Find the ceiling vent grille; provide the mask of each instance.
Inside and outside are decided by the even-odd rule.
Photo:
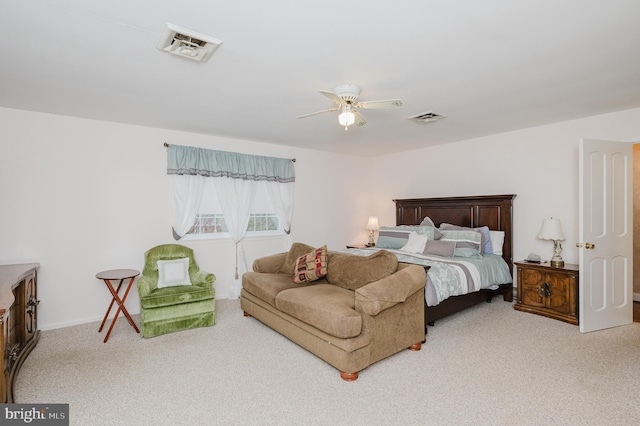
[[[208,36],[167,23],[162,34],[157,46],[158,49],[183,57],[200,62],[205,62],[211,57],[222,41]]]
[[[428,112],[421,113],[414,116],[408,117],[408,119],[416,122],[423,123],[427,123],[436,121],[446,117],[442,115],[432,111],[428,111]]]

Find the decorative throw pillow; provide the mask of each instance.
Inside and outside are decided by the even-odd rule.
[[[423,234],[419,234],[415,232],[410,233],[407,243],[399,250],[411,253],[418,253],[422,254],[425,248],[425,246],[429,240],[427,235]]]
[[[302,283],[314,281],[326,275],[327,275],[327,246],[325,245],[302,256],[297,259],[293,279],[294,283]]]
[[[426,255],[435,255],[445,257],[453,257],[455,252],[456,242],[454,241],[445,241],[441,240],[429,241],[426,244],[423,253]]]
[[[470,230],[480,232],[482,236],[481,246],[482,254],[493,254],[493,250],[492,241],[490,237],[490,231],[488,226],[476,227],[477,228],[464,227],[447,223],[443,223],[439,226],[441,230]]]
[[[157,261],[159,277],[157,285],[158,288],[162,288],[174,286],[191,285],[189,274],[189,258],[180,258],[182,259],[170,260],[161,260]]]
[[[436,226],[435,224],[429,216],[425,216],[425,217],[420,224],[420,225],[425,226],[431,226],[435,228]]]
[[[434,235],[431,241],[441,239],[442,235],[433,221],[429,216],[426,216],[422,221],[419,226],[429,226],[434,228]]]
[[[454,257],[471,257],[478,258],[482,257],[481,252],[482,233],[471,230],[442,230],[443,236],[440,241],[455,241]]]
[[[314,247],[302,243],[296,242],[291,246],[283,264],[278,272],[287,274],[292,275],[295,273],[295,269],[298,258],[303,255],[306,254],[315,249]]]

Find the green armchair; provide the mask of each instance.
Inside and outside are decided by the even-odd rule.
[[[141,305],[141,337],[148,338],[169,333],[198,327],[211,326],[215,324],[215,291],[213,287],[215,275],[200,270],[194,258],[193,249],[177,244],[167,244],[157,246],[145,252],[145,262],[142,274],[137,283],[138,291]],[[188,262],[188,277],[186,271]],[[181,271],[184,276],[180,277]]]

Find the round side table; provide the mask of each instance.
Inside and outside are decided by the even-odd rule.
[[[135,279],[140,273],[138,270],[128,269],[116,269],[103,271],[96,274],[96,278],[103,280],[113,297],[98,331],[101,332],[115,301],[118,306],[114,317],[103,342],[106,343],[119,316],[120,312],[123,312],[129,323],[135,330],[138,334],[140,332],[124,304]],[[118,295],[125,280],[129,280],[122,298]],[[114,288],[112,281],[119,281],[117,288]]]

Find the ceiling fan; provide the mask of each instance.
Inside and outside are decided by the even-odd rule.
[[[360,87],[350,84],[342,84],[335,87],[333,92],[322,90],[318,91],[335,103],[337,107],[298,116],[296,118],[303,118],[327,112],[340,111],[338,118],[339,124],[347,130],[350,125],[354,124],[357,126],[364,126],[367,122],[357,109],[372,109],[401,107],[403,104],[401,99],[395,99],[357,102],[360,94]]]

